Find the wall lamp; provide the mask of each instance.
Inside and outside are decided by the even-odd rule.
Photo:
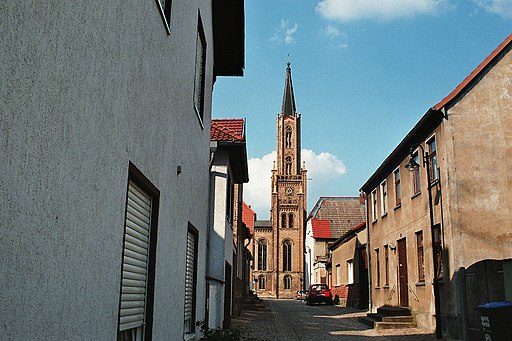
[[[440,300],[439,281],[437,270],[438,266],[436,256],[435,243],[433,210],[432,197],[432,188],[430,168],[430,157],[428,151],[425,151],[421,144],[418,145],[422,152],[422,166],[426,168],[429,210],[430,219],[431,237],[433,257],[433,286],[435,305],[436,335],[437,339],[442,339],[441,312]],[[415,171],[421,166],[415,161],[414,148],[411,146],[410,153],[410,157],[409,162],[404,166],[410,171]]]

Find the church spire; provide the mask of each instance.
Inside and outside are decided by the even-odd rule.
[[[292,83],[291,74],[290,62],[287,62],[285,85],[282,106],[282,110],[281,114],[285,116],[294,115],[296,114],[296,110],[294,96]]]

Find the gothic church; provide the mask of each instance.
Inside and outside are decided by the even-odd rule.
[[[296,291],[303,289],[304,271],[304,240],[306,212],[306,196],[307,172],[305,168],[305,164],[301,162],[300,123],[300,115],[296,111],[291,75],[290,63],[287,63],[284,92],[281,112],[277,116],[276,120],[277,136],[277,156],[272,169],[270,221],[256,221],[254,229],[254,267],[255,289],[259,297],[294,298]]]

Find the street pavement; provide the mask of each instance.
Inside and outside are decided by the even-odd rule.
[[[364,340],[381,341],[400,341],[404,340],[425,341],[435,340],[435,336],[417,328],[411,328],[395,330],[374,330],[358,321],[358,317],[366,315],[366,311],[357,310],[353,308],[345,308],[337,306],[320,305],[308,306],[302,301],[288,300],[264,299],[263,303],[267,309],[262,311],[253,311],[249,310],[243,311],[241,315],[231,320],[231,327],[242,329],[249,336],[259,340],[278,341],[290,341],[307,340],[322,341],[335,340],[358,341]]]

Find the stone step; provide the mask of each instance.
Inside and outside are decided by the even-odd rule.
[[[392,306],[382,306],[377,309],[377,313],[382,315],[389,316],[409,316],[411,315],[411,311],[407,308]]]
[[[378,330],[387,329],[395,329],[412,328],[416,327],[415,323],[411,322],[387,322],[381,321],[379,322],[375,322],[374,329]]]
[[[375,323],[380,322],[380,321],[368,316],[363,316],[365,317],[359,317],[358,320],[360,322],[370,327],[370,328],[374,328],[375,327]]]
[[[381,321],[384,322],[405,323],[414,323],[414,319],[413,316],[384,316]]]

